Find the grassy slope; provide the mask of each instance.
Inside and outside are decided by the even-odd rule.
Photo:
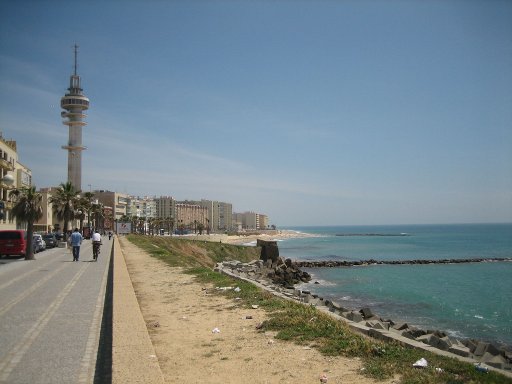
[[[172,266],[187,267],[189,273],[193,274],[202,282],[220,286],[237,286],[241,288],[241,292],[225,291],[219,293],[231,298],[240,297],[242,305],[249,307],[256,304],[268,311],[269,320],[265,321],[261,330],[273,330],[278,332],[277,338],[315,347],[323,353],[334,356],[339,355],[362,358],[364,366],[362,374],[378,379],[382,379],[400,375],[402,383],[428,383],[512,383],[512,379],[507,378],[494,372],[484,373],[479,372],[470,364],[425,352],[402,347],[394,343],[384,343],[370,339],[349,330],[344,322],[336,320],[312,307],[280,299],[265,291],[261,290],[249,283],[234,280],[224,275],[213,272],[211,268],[219,261],[228,260],[239,260],[245,262],[259,258],[259,248],[171,238],[129,235],[128,239],[141,248]],[[425,369],[412,368],[413,363],[423,357],[428,361],[429,367]],[[435,371],[437,367],[443,369],[441,373]]]

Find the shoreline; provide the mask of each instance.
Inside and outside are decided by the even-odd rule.
[[[441,264],[477,263],[484,262],[511,262],[511,258],[495,258],[491,259],[483,258],[465,260],[459,259],[421,260],[377,261],[372,259],[359,261],[317,261],[293,259],[299,268],[304,268],[309,271],[319,268],[337,268],[358,267],[374,265],[391,265],[416,264],[420,265]],[[281,241],[290,239],[311,238],[316,238],[329,236],[322,234],[314,234],[285,229],[258,233],[251,233],[235,235],[216,234],[206,235],[187,235],[191,239],[211,241],[219,241],[228,244],[246,246],[255,246],[258,239],[269,241]],[[314,278],[311,282],[298,284],[295,288],[307,290],[316,295],[314,282]],[[503,342],[492,338],[477,338],[477,340],[488,341],[495,344],[504,346],[508,350],[512,350],[512,344]],[[451,331],[448,334],[456,338],[471,339],[471,337],[463,336],[460,337]],[[405,320],[399,316],[389,315],[396,321],[411,321]],[[372,305],[368,305],[356,306],[351,309],[356,311],[363,307]],[[334,300],[345,301],[336,296],[332,296]],[[425,327],[420,324],[420,328]],[[435,324],[431,326],[435,328]]]
[[[205,234],[173,235],[173,237],[194,240],[216,242],[220,242],[235,245],[253,245],[259,239],[269,241],[280,241],[290,239],[324,237],[324,235],[320,235],[290,230],[269,230],[267,231],[249,232],[242,234],[233,235],[223,234]]]
[[[450,357],[489,369],[494,370],[512,378],[511,363],[504,357],[510,355],[512,349],[511,345],[486,341],[481,339],[467,338],[462,338],[450,335],[445,331],[437,329],[425,329],[411,325],[398,319],[383,319],[378,313],[374,313],[370,307],[366,306],[359,308],[347,308],[335,301],[316,294],[310,289],[303,289],[306,284],[297,284],[297,287],[289,288],[271,282],[266,276],[267,269],[263,264],[263,260],[258,263],[243,263],[235,261],[218,263],[215,270],[237,279],[248,281],[278,297],[298,302],[304,305],[311,305],[341,321],[346,322],[352,330],[374,338],[386,341],[392,340],[416,349],[421,349],[441,355]]]

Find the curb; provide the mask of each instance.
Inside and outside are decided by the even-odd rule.
[[[117,235],[114,238],[113,309],[112,371],[112,383],[117,384],[133,383],[156,384],[164,384],[164,378],[142,314],[139,306],[127,268],[124,256]]]

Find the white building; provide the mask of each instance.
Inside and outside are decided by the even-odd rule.
[[[0,229],[18,229],[27,224],[19,223],[12,216],[11,211],[13,204],[9,194],[12,189],[18,188],[30,187],[32,183],[32,175],[30,169],[25,166],[18,161],[17,146],[15,140],[5,140],[0,131]]]

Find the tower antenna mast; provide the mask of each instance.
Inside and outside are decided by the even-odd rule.
[[[78,46],[75,42],[74,49],[74,75],[77,76],[77,66],[78,66],[77,62]]]

